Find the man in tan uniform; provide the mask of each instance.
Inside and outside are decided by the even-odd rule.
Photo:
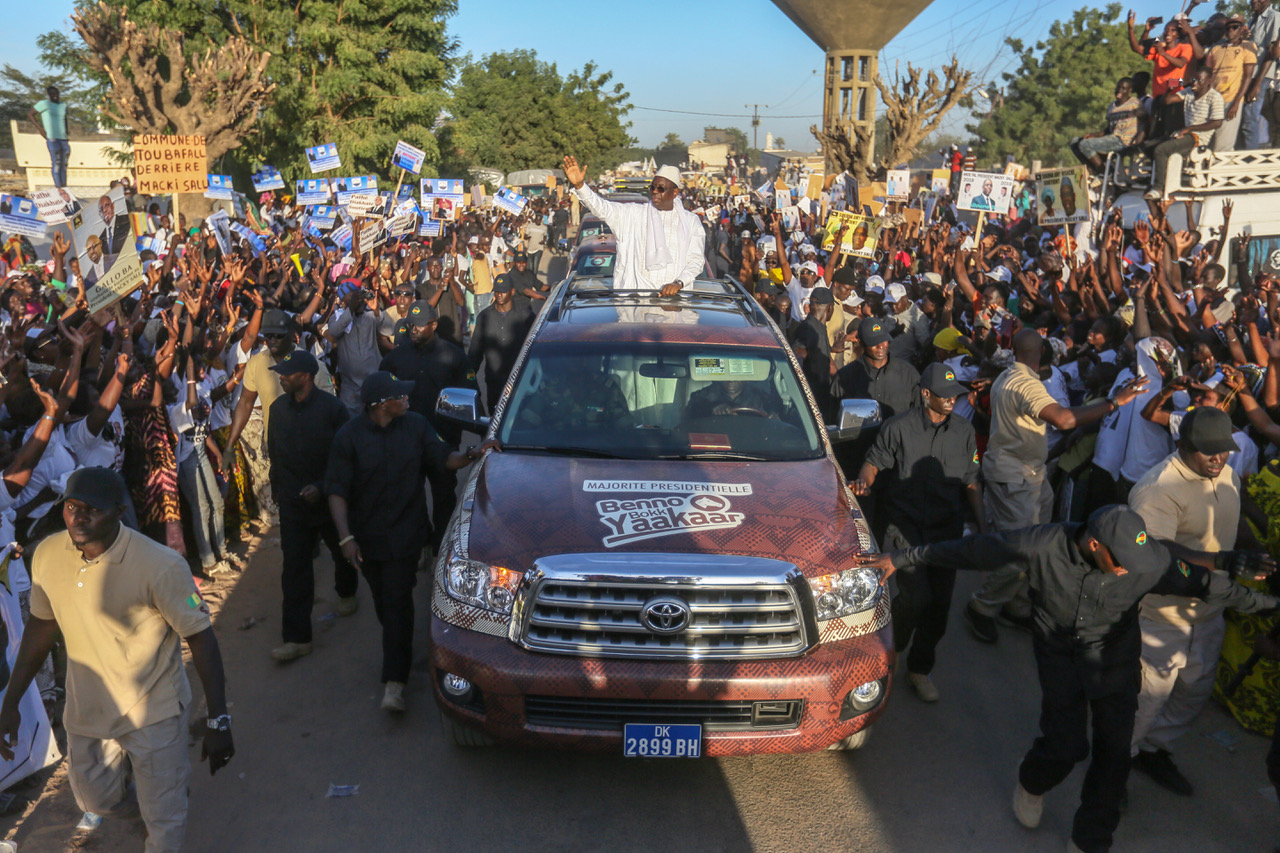
[[[1169,749],[1175,739],[1186,732],[1212,693],[1224,629],[1223,608],[1197,599],[1152,594],[1142,601],[1139,618],[1142,640],[1141,666],[1142,680],[1133,735],[1133,766],[1169,790],[1184,795],[1192,794],[1192,786],[1174,765]],[[1229,415],[1214,407],[1197,407],[1184,419],[1176,451],[1145,475],[1130,492],[1130,507],[1141,515],[1151,536],[1203,552],[1225,552],[1235,548],[1240,509],[1239,478],[1225,461],[1236,448]]]
[[[185,639],[204,689],[209,715],[202,752],[214,774],[234,755],[220,653],[206,606],[199,596],[185,561],[177,553],[121,525],[126,485],[117,473],[105,468],[84,468],[72,474],[67,483],[64,516],[68,530],[46,538],[35,551],[32,563],[31,617],[25,629],[0,712],[0,754],[9,760],[21,721],[17,703],[61,632],[67,649],[67,700],[63,721],[68,737],[70,783],[80,808],[98,814],[128,813],[135,803],[147,827],[146,853],[179,853],[185,833],[191,767],[187,747],[187,713],[192,697],[182,662],[181,643]]]
[[[991,421],[989,442],[982,464],[987,522],[992,531],[1005,532],[1052,522],[1053,493],[1046,472],[1048,449],[1046,430],[1050,425],[1064,432],[1102,419],[1112,411],[1133,401],[1147,382],[1145,377],[1120,387],[1111,398],[1071,408],[1060,406],[1049,394],[1039,374],[1044,339],[1033,329],[1023,329],[1012,339],[1015,362],[996,379],[991,388]],[[1031,610],[1025,574],[1014,565],[992,571],[964,609],[965,620],[975,638],[991,644],[999,639],[994,617],[1001,614],[1014,623],[1029,626]]]

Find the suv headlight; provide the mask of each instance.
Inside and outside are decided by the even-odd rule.
[[[465,603],[504,615],[510,614],[522,573],[462,558],[453,552],[446,565],[446,589],[452,597]]]
[[[874,568],[862,566],[808,580],[814,598],[817,620],[823,621],[852,615],[874,607],[881,595],[881,572]]]

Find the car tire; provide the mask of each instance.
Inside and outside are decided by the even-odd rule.
[[[441,726],[446,739],[451,741],[455,746],[470,748],[493,746],[493,741],[488,736],[453,719],[443,712],[440,712]]]
[[[871,727],[869,726],[829,746],[827,750],[836,751],[849,751],[856,750],[864,746],[868,740],[871,733]]]

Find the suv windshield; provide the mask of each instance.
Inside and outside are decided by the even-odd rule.
[[[548,344],[533,347],[516,380],[498,435],[505,448],[629,458],[789,460],[817,458],[823,453],[818,431],[796,377],[782,350],[691,344],[613,343],[607,344]]]

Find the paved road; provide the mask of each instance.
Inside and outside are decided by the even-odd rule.
[[[496,749],[466,750],[444,743],[428,688],[425,649],[419,646],[406,715],[396,719],[380,711],[378,627],[365,588],[358,615],[319,621],[314,655],[283,667],[269,660],[269,651],[278,641],[278,547],[265,546],[223,603],[216,624],[229,675],[238,753],[228,770],[212,779],[197,765],[187,849],[191,853],[402,851],[434,850],[666,850],[1062,851],[1083,771],[1048,796],[1043,827],[1032,833],[1014,823],[1008,804],[1017,763],[1035,733],[1037,703],[1029,636],[1006,631],[997,647],[979,646],[959,627],[944,642],[936,679],[944,699],[930,707],[905,691],[895,693],[868,746],[860,752],[693,761],[635,760],[612,756]],[[1276,836],[1276,806],[1265,794],[1264,739],[1243,732],[1216,706],[1205,714],[1179,751],[1180,761],[1198,787],[1195,798],[1178,799],[1139,777],[1130,781],[1132,804],[1117,836],[1117,851],[1269,851]],[[76,812],[65,791],[38,804],[29,827],[45,827],[23,852],[61,850]],[[91,848],[108,853],[137,850],[137,825],[107,821]],[[316,619],[333,611],[328,557],[321,561]],[[329,784],[361,786],[354,798],[326,798]],[[419,636],[425,636],[427,588],[418,586]],[[1210,736],[1241,739],[1232,751]],[[264,620],[246,631],[239,628],[253,616]],[[976,579],[963,579],[961,592],[971,590]]]

